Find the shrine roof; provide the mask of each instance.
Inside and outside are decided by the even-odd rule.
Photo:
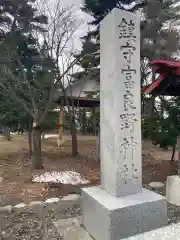
[[[66,101],[64,97],[60,97],[57,101],[57,103],[61,106],[65,106],[70,105],[71,107],[74,103],[74,106],[79,107],[99,107],[100,105],[100,99],[96,98],[90,98],[74,97],[69,97],[67,98],[68,102],[68,104]]]
[[[179,61],[175,61],[162,59],[156,59],[151,62],[151,65],[154,70],[155,73],[159,73],[159,77],[151,84],[148,86],[143,88],[142,91],[146,94],[158,95],[175,96],[180,96],[180,63]]]
[[[161,66],[162,65],[170,67],[175,67],[175,68],[179,67],[180,69],[180,61],[176,61],[163,59],[156,59],[152,61],[151,60],[151,65],[157,65]]]

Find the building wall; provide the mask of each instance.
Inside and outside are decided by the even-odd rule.
[[[75,97],[86,97],[86,92],[94,92],[92,91],[96,92],[100,90],[100,86],[96,79],[92,79],[86,80],[82,79],[84,80],[79,80],[73,84],[71,88],[71,89],[67,89],[67,94],[70,95],[71,95],[71,90],[72,89],[72,96]]]

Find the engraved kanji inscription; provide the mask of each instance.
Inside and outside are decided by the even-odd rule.
[[[123,167],[120,173],[120,178],[123,183],[123,184],[127,184],[128,170],[128,166],[127,165],[123,165]]]
[[[133,90],[134,85],[135,81],[132,80],[134,79],[131,79],[125,78],[124,83],[126,89],[130,91],[131,90]]]
[[[136,165],[132,164],[132,178],[134,179],[138,179],[139,178],[138,173],[138,169],[134,166]]]
[[[127,174],[131,172],[127,165],[123,165],[122,168],[122,169],[119,173],[119,175],[120,179],[123,184],[127,184],[127,180],[129,179],[136,180],[140,178],[139,172],[137,168],[136,168],[134,164],[131,164],[130,168],[131,166],[132,168],[132,174],[131,176],[127,176],[129,175]]]
[[[122,155],[124,160],[127,160],[127,156],[129,152],[131,156],[131,160],[133,160],[134,150],[136,146],[137,142],[138,143],[136,139],[132,136],[130,137],[125,137],[123,138],[121,143],[120,146],[120,151]]]
[[[133,74],[137,73],[133,71],[128,71],[127,69],[126,72],[124,68],[122,71],[122,72],[125,77],[124,82],[126,90],[133,90],[134,85],[135,81],[133,79]]]
[[[136,49],[135,45],[130,43],[131,42],[126,42],[125,45],[121,45],[120,48],[120,50],[132,51],[131,52],[133,55],[133,51],[136,51]]]
[[[131,133],[132,131],[133,133],[134,128],[134,124],[137,120],[137,116],[136,118],[135,113],[124,113],[126,114],[121,114],[120,116],[121,120],[121,124],[120,126],[121,130],[125,129],[129,129]]]
[[[134,101],[134,95],[131,91],[127,90],[126,91],[124,95],[123,94],[124,100],[124,110],[127,111],[130,109],[128,108],[132,109],[136,109],[136,107]]]
[[[118,24],[119,32],[119,39],[123,39],[123,38],[127,39],[131,38],[135,40],[136,38],[135,34],[134,36],[135,27],[135,23],[131,20],[130,19],[129,24],[124,17],[123,19],[122,17],[122,19],[119,25]]]
[[[132,73],[136,74],[136,70],[131,68],[125,68],[127,69],[122,69],[121,72],[123,75],[125,73],[131,75],[129,74],[134,74]]]
[[[122,52],[124,58],[128,64],[131,64],[132,60],[132,56],[134,53],[132,49],[127,49],[127,50]]]
[[[122,54],[126,62],[125,64],[127,65],[127,69],[130,69],[131,67],[132,59],[133,53],[134,55],[134,51],[136,51],[136,47],[130,43],[128,42],[125,43],[127,44],[120,46],[120,50],[122,50]]]

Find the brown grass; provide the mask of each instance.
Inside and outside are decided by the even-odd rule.
[[[0,184],[0,188],[1,204],[15,204],[21,202],[28,202],[31,200],[41,200],[48,197],[55,196],[63,196],[75,191],[80,192],[80,185],[75,188],[69,185],[61,185],[50,187],[45,184],[31,182],[32,175],[47,171],[56,171],[73,170],[78,172],[87,179],[91,181],[90,185],[99,184],[100,181],[99,164],[96,160],[95,156],[96,146],[95,137],[78,137],[78,144],[79,154],[76,158],[71,156],[71,140],[69,136],[65,137],[66,142],[58,148],[57,141],[55,138],[48,139],[43,141],[42,150],[42,155],[44,166],[44,170],[36,170],[32,169],[31,160],[28,155],[28,144],[26,136],[17,136],[13,135],[12,141],[8,142],[4,138],[0,138],[0,174],[3,178],[4,182]],[[148,142],[143,142],[143,182],[148,183],[152,181],[166,181],[167,175],[176,174],[176,164],[169,161],[164,161],[169,159],[170,151],[164,151],[159,149]]]

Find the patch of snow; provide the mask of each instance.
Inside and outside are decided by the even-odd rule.
[[[32,181],[32,182],[47,183],[55,183],[70,184],[74,185],[85,184],[89,183],[89,181],[81,177],[80,173],[75,172],[71,171],[67,171],[57,172],[53,171],[55,172],[46,172],[40,175],[34,175]]]
[[[18,132],[10,132],[11,135],[18,135]]]
[[[61,200],[58,198],[50,198],[46,200],[45,203],[57,203]]]
[[[43,205],[44,202],[42,201],[33,201],[31,202],[27,205],[31,207],[39,205]]]
[[[19,208],[17,209],[22,208],[23,208],[27,206],[26,204],[22,203],[19,204],[15,206],[13,207],[15,208]]]
[[[74,194],[70,194],[68,195],[63,197],[61,200],[68,201],[79,201],[80,199],[80,195]]]
[[[45,134],[44,137],[45,139],[54,138],[58,138],[58,134]]]
[[[154,189],[163,187],[164,185],[164,183],[160,182],[152,182],[148,184],[149,186],[150,187]]]

